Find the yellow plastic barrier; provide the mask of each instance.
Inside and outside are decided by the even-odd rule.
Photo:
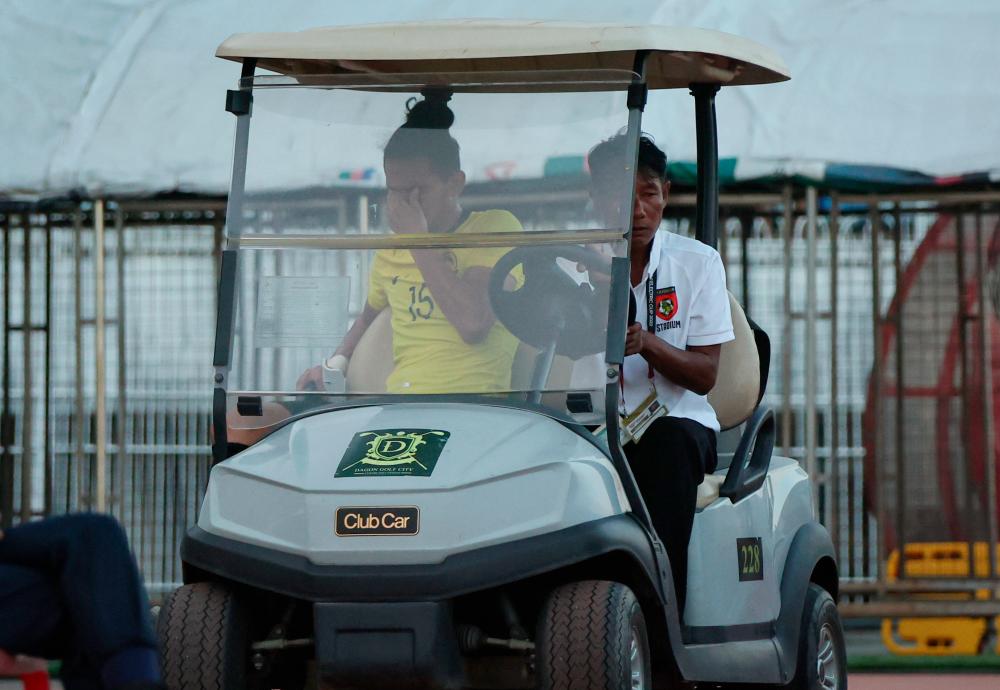
[[[977,655],[981,651],[988,627],[988,619],[983,617],[951,617],[947,618],[919,618],[883,619],[881,628],[883,643],[890,652],[899,655]],[[965,542],[908,543],[905,547],[907,577],[925,579],[941,578],[954,579],[969,577],[969,544]],[[975,577],[988,577],[990,572],[988,545],[984,542],[976,542],[973,551]],[[988,599],[990,594],[986,588],[973,593],[949,593],[915,594],[913,598],[944,600]],[[887,571],[888,581],[895,581],[899,573],[899,550],[890,553]],[[1000,616],[995,623],[1000,630]],[[997,652],[1000,653],[999,639]]]
[[[987,628],[986,618],[907,618],[895,620],[886,618],[882,622],[882,638],[887,650],[896,655],[910,655],[933,656],[962,655],[973,656],[979,654]]]

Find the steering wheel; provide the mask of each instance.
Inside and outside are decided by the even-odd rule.
[[[524,246],[515,248],[500,258],[491,271],[489,285],[489,298],[496,317],[515,337],[539,349],[545,349],[555,342],[555,353],[574,359],[605,351],[608,307],[608,292],[595,289],[587,283],[578,284],[555,260],[561,258],[585,267],[591,275],[609,271],[607,258],[578,245],[559,246]],[[523,266],[524,282],[517,290],[505,290],[505,280],[517,266]]]

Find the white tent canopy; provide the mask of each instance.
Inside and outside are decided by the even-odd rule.
[[[0,88],[8,96],[0,113],[0,195],[53,196],[77,189],[93,195],[146,194],[175,191],[222,194],[228,190],[234,118],[223,110],[224,90],[235,85],[239,67],[214,57],[217,46],[230,34],[248,31],[288,31],[328,25],[463,17],[540,18],[581,21],[642,22],[716,29],[751,38],[775,50],[790,67],[791,83],[724,89],[719,98],[720,155],[746,161],[779,159],[800,170],[803,161],[858,163],[913,169],[936,175],[1000,169],[1000,82],[994,76],[1000,53],[1000,6],[993,0],[964,0],[944,5],[935,0],[830,3],[822,0],[707,0],[703,3],[633,2],[620,7],[607,3],[549,0],[541,11],[536,0],[495,2],[485,9],[466,2],[435,0],[405,3],[355,3],[302,0],[293,5],[260,1],[130,0],[5,0],[0,19]],[[690,100],[657,94],[651,100],[645,125],[675,160],[695,157]],[[592,142],[573,140],[569,130],[564,148],[584,153]],[[683,129],[665,125],[683,121]]]

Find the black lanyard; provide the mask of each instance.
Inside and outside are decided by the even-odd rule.
[[[657,271],[654,271],[652,276],[648,277],[646,282],[647,304],[647,329],[649,333],[655,333],[655,311],[656,307],[655,300],[655,294],[657,282]]]
[[[647,331],[655,337],[655,312],[656,306],[655,299],[655,295],[657,283],[657,277],[658,269],[648,277],[646,282],[647,304]],[[651,382],[654,378],[654,369],[652,363],[648,363],[648,378]]]
[[[654,271],[652,275],[647,278],[646,284],[647,306],[647,329],[649,333],[653,333],[655,338],[655,294],[657,282],[657,271]],[[624,405],[624,367],[623,366],[619,381],[621,390],[621,401]],[[654,369],[652,364],[648,362],[648,380],[653,381],[654,377]]]

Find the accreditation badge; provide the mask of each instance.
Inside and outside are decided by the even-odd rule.
[[[667,415],[668,410],[658,399],[655,389],[651,387],[650,394],[640,405],[627,415],[619,415],[620,444],[623,446],[631,442],[638,442],[641,437],[656,419]],[[602,442],[607,443],[607,432],[606,425],[601,424],[593,433]]]
[[[629,414],[621,418],[622,443],[637,442],[655,420],[666,415],[667,410],[658,399],[655,389],[651,389],[650,393],[645,400]]]

